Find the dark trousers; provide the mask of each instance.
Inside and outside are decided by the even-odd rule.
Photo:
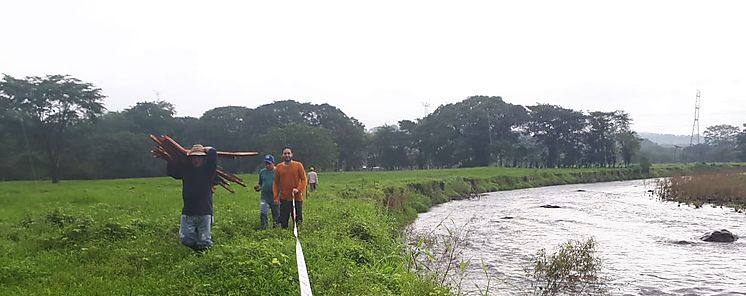
[[[289,201],[283,200],[280,205],[280,222],[283,228],[288,228],[289,222],[289,218],[291,217],[293,210],[293,201]],[[299,225],[302,221],[302,208],[303,202],[299,201],[295,201],[296,217],[295,222]]]

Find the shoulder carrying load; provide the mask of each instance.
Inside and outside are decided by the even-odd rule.
[[[154,157],[166,160],[168,163],[179,166],[186,166],[190,162],[187,155],[190,151],[168,136],[159,136],[149,135],[150,139],[158,145],[150,151]],[[230,181],[243,187],[247,187],[243,180],[219,167],[217,167],[215,180],[213,184],[213,193],[215,189],[215,185],[219,185],[234,194],[234,191],[230,187]],[[253,156],[259,154],[256,152],[227,152],[217,151],[217,156],[232,158],[246,156]]]

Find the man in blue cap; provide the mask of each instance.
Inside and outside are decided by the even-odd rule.
[[[261,228],[264,229],[268,228],[268,213],[271,208],[273,227],[278,226],[279,210],[279,206],[274,202],[273,193],[273,184],[275,172],[274,157],[269,154],[264,157],[265,168],[262,168],[259,173],[259,178],[258,185],[254,187],[256,192],[261,191],[260,200],[260,220]]]

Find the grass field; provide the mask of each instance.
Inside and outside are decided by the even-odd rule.
[[[178,244],[178,231],[181,202],[181,181],[163,178],[80,181],[64,181],[58,184],[28,181],[0,182],[0,295],[298,295],[297,273],[295,268],[294,241],[291,230],[259,230],[258,193],[242,187],[233,195],[219,188],[214,199],[215,221],[213,228],[214,247],[201,256]],[[300,233],[313,290],[316,295],[448,295],[450,291],[412,273],[408,269],[401,227],[415,220],[416,214],[452,197],[470,193],[559,184],[643,178],[638,169],[542,169],[475,168],[419,171],[320,173],[319,191],[311,195],[304,206],[304,227]],[[652,176],[681,174],[693,168],[680,166],[658,166]],[[248,184],[256,183],[256,175],[243,175]]]

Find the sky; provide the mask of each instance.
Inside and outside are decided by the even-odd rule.
[[[120,111],[142,101],[167,100],[175,105],[178,116],[199,116],[209,109],[228,105],[252,108],[279,100],[332,104],[370,128],[423,117],[440,105],[457,102],[473,95],[501,96],[506,102],[523,105],[551,104],[583,111],[623,110],[631,114],[635,131],[689,135],[692,131],[696,91],[701,90],[700,130],[715,124],[746,124],[746,1],[192,1],[74,1],[0,0],[0,23],[3,33],[0,48],[0,72],[15,77],[67,74],[103,89],[107,110]]]

